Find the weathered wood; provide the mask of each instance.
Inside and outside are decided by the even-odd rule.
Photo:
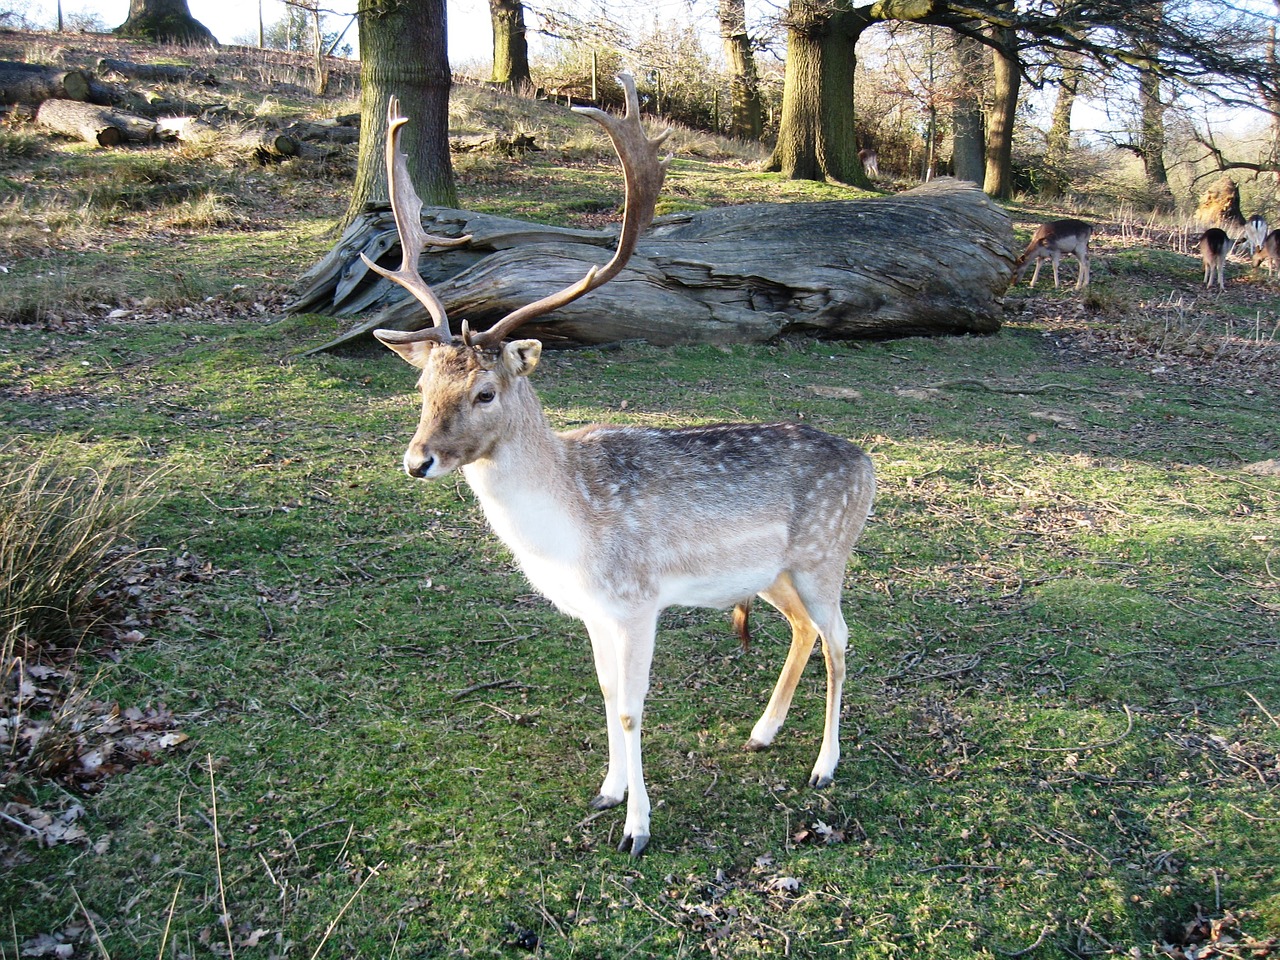
[[[76,69],[69,70],[16,61],[0,61],[0,104],[27,104],[34,105],[50,99],[62,99],[80,101],[89,99],[91,80],[88,74]]]
[[[156,126],[154,121],[91,104],[61,99],[52,99],[42,102],[35,116],[36,124],[63,134],[76,137],[103,147],[115,147],[126,141],[147,142],[156,139]]]
[[[641,339],[657,344],[766,341],[794,332],[835,339],[994,332],[1002,321],[1001,297],[1010,282],[1016,249],[1008,215],[973,185],[943,178],[897,196],[846,202],[736,206],[666,217],[657,221],[619,277],[592,294],[523,329],[550,342],[597,343]],[[612,252],[613,232],[559,229],[456,210],[425,208],[423,220],[427,232],[452,237],[473,234],[469,246],[424,255],[419,268],[453,317],[481,330],[512,309],[579,279],[592,264],[603,264]],[[359,251],[385,264],[398,264],[400,249],[389,212],[375,211],[356,221],[333,250],[303,278],[304,287],[290,310],[348,315],[374,309],[329,347],[358,338],[375,328],[416,329],[429,323],[419,303],[363,267]]]
[[[212,74],[190,67],[165,64],[141,64],[129,61],[105,57],[99,60],[97,67],[99,74],[112,73],[134,81],[169,83],[189,82],[212,86],[216,86],[218,82]]]

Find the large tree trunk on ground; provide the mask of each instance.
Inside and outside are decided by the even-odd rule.
[[[15,61],[0,61],[0,104],[37,104],[50,99],[61,99],[84,101],[90,99],[91,81],[89,75],[79,70],[68,70]]]
[[[217,46],[217,41],[213,34],[190,14],[187,0],[131,0],[127,21],[112,31],[119,36],[149,40],[155,42],[194,46]]]
[[[552,343],[603,343],[640,338],[656,344],[762,342],[793,333],[840,339],[995,332],[1003,316],[1000,298],[1009,284],[1016,252],[1008,215],[972,185],[944,178],[892,197],[846,202],[734,206],[664,218],[645,237],[620,277],[586,297],[521,330]],[[554,228],[451,209],[426,208],[423,223],[428,232],[453,237],[472,234],[470,245],[423,255],[420,270],[453,317],[480,330],[516,307],[580,279],[591,265],[604,263],[616,238],[613,232]],[[306,287],[290,310],[351,315],[375,310],[330,346],[360,338],[375,328],[416,329],[429,323],[418,301],[363,267],[359,252],[385,264],[399,264],[400,248],[389,211],[375,211],[353,224],[337,247],[302,279]]]

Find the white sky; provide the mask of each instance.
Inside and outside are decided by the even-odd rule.
[[[491,32],[487,2],[483,0],[447,0],[450,61],[460,63],[491,58]],[[188,6],[194,18],[210,29],[221,43],[230,43],[237,38],[256,37],[259,5],[257,0],[188,0]],[[62,0],[64,20],[78,13],[96,14],[109,30],[127,20],[129,0]],[[29,0],[25,3],[0,0],[0,6],[24,10],[28,19],[53,27],[56,23],[56,0]],[[321,9],[334,12],[327,21],[327,28],[341,30],[345,23],[338,14],[354,14],[357,0],[323,0]],[[285,4],[280,0],[262,0],[262,18],[268,25],[285,16]],[[343,42],[355,45],[356,29],[353,25]]]

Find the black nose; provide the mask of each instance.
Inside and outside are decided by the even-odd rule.
[[[427,457],[423,462],[409,469],[409,473],[412,477],[419,478],[425,478],[432,467],[434,463],[434,457]]]

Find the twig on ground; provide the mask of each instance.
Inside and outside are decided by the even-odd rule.
[[[1126,703],[1123,707],[1127,718],[1127,728],[1117,737],[1107,741],[1092,744],[1080,745],[1069,747],[1041,747],[1029,744],[1024,744],[1023,749],[1038,752],[1075,752],[1092,751],[1116,745],[1126,739],[1132,731],[1134,722],[1132,711]]]

